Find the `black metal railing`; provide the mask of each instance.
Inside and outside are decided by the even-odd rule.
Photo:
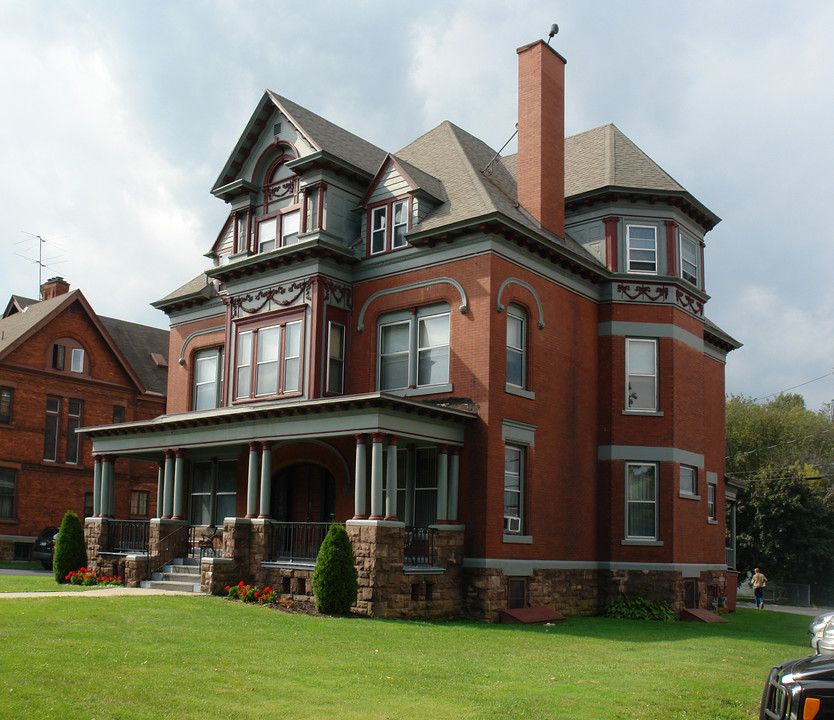
[[[282,522],[275,525],[271,553],[271,561],[278,562],[315,561],[320,547],[331,524],[326,522],[298,523],[290,523]]]
[[[212,526],[205,527],[201,526],[189,526],[188,531],[188,557],[194,558],[213,557],[222,557],[223,553],[223,529]]]
[[[188,557],[189,549],[189,543],[190,527],[186,525],[179,525],[171,532],[154,543],[149,543],[147,555],[148,559],[148,577],[173,559],[178,557],[182,558]]]
[[[108,526],[109,534],[108,551],[116,553],[130,553],[147,554],[149,537],[150,522],[146,520],[108,520]]]
[[[436,528],[422,527],[405,527],[404,566],[436,566],[436,551],[435,544]]]

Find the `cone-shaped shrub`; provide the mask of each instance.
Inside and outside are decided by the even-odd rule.
[[[312,580],[316,609],[320,612],[330,614],[347,614],[357,598],[358,590],[358,582],[351,543],[344,527],[334,524],[330,528],[320,548]]]
[[[81,568],[86,567],[87,559],[83,528],[78,516],[69,510],[64,517],[55,544],[53,558],[53,570],[57,583],[66,583],[68,574]]]

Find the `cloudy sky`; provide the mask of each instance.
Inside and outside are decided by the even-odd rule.
[[[516,120],[516,47],[545,36],[553,21],[561,27],[552,45],[567,59],[566,132],[571,134],[612,122],[723,220],[706,238],[707,315],[745,346],[729,356],[726,391],[759,399],[789,389],[803,393],[812,410],[834,398],[834,255],[827,207],[834,197],[830,129],[834,108],[833,2],[805,0],[800,4],[757,0],[525,2],[491,0],[399,2],[376,0],[285,2],[146,0],[139,2],[4,0],[0,3],[0,192],[5,212],[0,237],[0,303],[13,294],[37,297],[39,248],[45,260],[44,279],[59,274],[84,292],[98,313],[163,327],[167,319],[148,305],[199,273],[228,209],[208,193],[263,91],[271,88],[391,152],[447,119],[499,149],[512,134]]]

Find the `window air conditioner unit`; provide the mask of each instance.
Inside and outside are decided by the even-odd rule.
[[[519,533],[521,530],[521,521],[519,517],[505,515],[504,520],[505,532],[515,533]]]

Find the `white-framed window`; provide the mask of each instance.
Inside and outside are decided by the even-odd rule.
[[[81,348],[73,348],[71,352],[71,372],[76,373],[83,373],[84,369],[85,351]]]
[[[15,514],[16,510],[15,506],[16,492],[17,470],[12,468],[0,467],[0,519],[9,520],[15,519]]]
[[[371,208],[368,216],[369,232],[369,254],[373,255],[404,247],[408,245],[405,235],[410,226],[410,200],[406,198],[386,202]]]
[[[630,411],[657,411],[658,406],[657,379],[657,341],[653,339],[646,339],[626,338],[626,409]]]
[[[657,539],[657,466],[653,463],[626,463],[626,535],[627,539],[653,540]]]
[[[685,495],[697,495],[697,469],[691,466],[681,465],[680,467],[679,486],[679,493]]]
[[[512,303],[507,309],[506,315],[507,319],[506,340],[506,382],[510,385],[522,388],[526,388],[527,340],[527,319],[525,309]]]
[[[293,211],[265,218],[259,220],[257,226],[257,252],[262,253],[270,252],[278,247],[285,247],[298,243],[298,237],[300,226],[300,210]]]
[[[635,225],[627,225],[627,260],[629,273],[635,273],[658,274],[657,228],[653,226]]]
[[[696,286],[699,286],[699,281],[698,244],[693,240],[680,233],[680,277]]]
[[[522,534],[523,527],[524,457],[524,447],[506,443],[505,448],[504,491],[504,534]]]
[[[222,396],[223,374],[223,365],[224,353],[223,348],[214,347],[198,350],[194,356],[194,381],[192,406],[194,410],[214,409],[220,406]]]
[[[708,519],[710,521],[717,521],[716,508],[716,485],[712,483],[707,483],[707,497]]]
[[[412,312],[392,313],[381,318],[378,327],[378,385],[381,390],[420,388],[447,384],[449,379],[450,335],[450,314],[448,304],[419,307]]]
[[[292,319],[240,330],[237,335],[235,371],[235,400],[244,400],[300,393],[301,387],[302,321],[297,315]]]
[[[79,400],[68,400],[67,423],[66,451],[65,454],[67,463],[76,464],[79,462],[79,444],[80,438],[76,431],[81,425],[83,403]]]
[[[149,513],[149,491],[133,490],[130,495],[130,516],[147,517]]]
[[[59,398],[51,397],[47,397],[46,402],[46,412],[44,438],[44,451],[43,456],[44,460],[55,461],[57,458],[58,440],[60,419],[60,406],[61,402]]]
[[[344,390],[345,341],[345,325],[331,321],[328,325],[328,361],[326,387],[328,393],[337,394],[342,394]]]

